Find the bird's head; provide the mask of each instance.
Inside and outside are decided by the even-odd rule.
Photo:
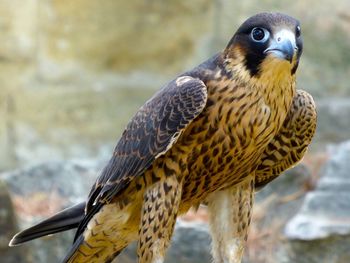
[[[235,67],[249,75],[249,78],[260,78],[269,75],[283,75],[288,74],[293,77],[297,69],[303,46],[299,21],[289,16],[279,13],[261,13],[251,17],[242,24],[232,38],[226,48],[224,52],[225,57],[228,67]]]

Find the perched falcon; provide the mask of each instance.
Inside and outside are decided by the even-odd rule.
[[[314,101],[308,93],[296,89],[295,76],[302,50],[301,28],[298,21],[291,17],[278,13],[261,13],[250,18],[241,25],[224,50],[192,70],[182,74],[166,85],[141,107],[129,123],[116,146],[112,157],[94,184],[86,202],[65,210],[31,228],[16,235],[11,242],[11,246],[42,236],[77,227],[74,244],[62,262],[111,262],[131,241],[138,240],[138,258],[140,263],[162,263],[170,241],[177,216],[202,203],[208,206],[212,239],[212,252],[215,263],[236,263],[241,261],[250,221],[255,189],[262,187],[301,159],[312,139],[316,125],[316,114]]]

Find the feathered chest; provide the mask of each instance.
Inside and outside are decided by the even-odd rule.
[[[210,147],[214,146],[215,142],[230,142],[229,148],[237,148],[237,151],[244,152],[249,146],[255,151],[259,151],[259,148],[264,148],[267,144],[279,130],[289,110],[294,94],[291,87],[289,92],[287,88],[279,88],[284,91],[275,90],[266,96],[262,88],[258,89],[256,86],[238,85],[232,81],[227,80],[225,81],[212,81],[208,83],[208,98],[206,106],[202,113],[192,122],[180,138],[179,143],[196,148],[196,145],[206,144]]]
[[[215,86],[213,82],[209,85],[207,105],[203,111],[188,127],[180,137],[173,150],[177,152],[182,158],[184,168],[183,173],[188,175],[191,180],[185,180],[185,198],[193,198],[192,192],[200,198],[202,194],[230,185],[237,183],[250,172],[250,168],[254,170],[255,164],[266,147],[281,127],[289,109],[292,98],[292,93],[289,98],[282,97],[274,103],[269,103],[261,92],[253,87],[241,86],[234,83],[217,83]],[[197,191],[200,187],[203,191]]]

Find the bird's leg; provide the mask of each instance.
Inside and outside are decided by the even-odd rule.
[[[254,197],[254,176],[249,176],[240,184],[231,188],[216,192],[210,195],[208,199],[209,216],[212,239],[212,252],[214,260],[214,263],[240,263],[242,259],[245,245],[246,243],[248,230],[250,222]]]
[[[181,198],[182,187],[175,174],[167,175],[167,176],[151,186],[145,193],[139,232],[138,255],[139,263],[163,263],[165,252],[170,242],[176,220],[179,205]]]

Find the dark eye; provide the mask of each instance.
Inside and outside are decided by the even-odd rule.
[[[301,29],[300,26],[297,26],[296,29],[296,36],[297,38],[300,37],[301,33]]]
[[[256,27],[252,29],[251,33],[251,37],[254,41],[258,42],[262,42],[266,40],[267,39],[269,34],[267,30],[262,28]]]

